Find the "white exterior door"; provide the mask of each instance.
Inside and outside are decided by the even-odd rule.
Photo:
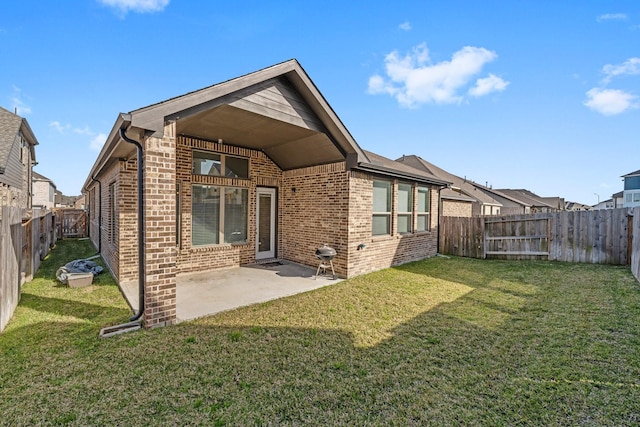
[[[262,259],[275,258],[276,252],[275,244],[277,239],[275,238],[276,232],[276,190],[272,188],[257,188],[256,215],[256,260]]]

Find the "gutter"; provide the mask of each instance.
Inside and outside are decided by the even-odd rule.
[[[382,166],[360,163],[354,168],[359,170],[400,178],[408,179],[428,184],[440,186],[442,188],[449,187],[450,183],[446,181],[436,179],[432,179],[415,174],[400,171]]]
[[[144,299],[145,295],[145,244],[144,233],[145,229],[144,210],[144,175],[142,149],[142,145],[138,142],[126,136],[126,128],[129,123],[125,123],[119,130],[120,137],[127,142],[135,145],[137,149],[137,168],[138,206],[138,253],[139,275],[139,308],[137,314],[131,317],[130,321],[133,322],[141,318],[144,313],[145,307]]]

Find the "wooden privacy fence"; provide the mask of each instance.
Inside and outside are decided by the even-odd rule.
[[[2,331],[12,316],[20,296],[20,286],[26,281],[32,280],[33,276],[39,268],[41,260],[48,254],[56,239],[53,216],[51,212],[34,209],[30,218],[26,217],[26,210],[22,208],[3,206],[0,222],[0,331]]]
[[[523,259],[543,259],[572,262],[597,263],[623,265],[633,264],[632,254],[638,255],[639,232],[635,232],[637,237],[634,242],[634,222],[640,214],[640,209],[616,209],[585,211],[570,211],[524,215],[464,218],[442,217],[440,225],[440,253],[445,254],[478,258]]]
[[[79,209],[54,209],[54,215],[55,213],[57,234],[59,238],[82,238],[87,237],[88,233],[87,222],[87,214],[85,210]]]
[[[635,277],[640,281],[640,207],[635,207],[632,213],[633,217],[631,221],[631,234],[632,238],[631,247],[631,269]]]

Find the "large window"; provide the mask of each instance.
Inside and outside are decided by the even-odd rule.
[[[193,150],[192,173],[196,175],[222,176],[230,178],[249,178],[249,159],[202,151]]]
[[[417,196],[417,231],[425,231],[429,230],[429,216],[430,198],[429,191],[428,187],[418,187]]]
[[[391,192],[392,186],[390,181],[374,180],[373,183],[373,210],[372,233],[374,236],[381,235],[387,235],[391,234]]]
[[[192,188],[192,246],[212,245],[222,243],[247,242],[248,207],[248,189],[242,188],[225,187],[194,184]]]
[[[397,219],[397,229],[398,233],[412,233],[413,203],[413,195],[412,193],[413,189],[412,185],[401,183],[398,186],[398,196]]]

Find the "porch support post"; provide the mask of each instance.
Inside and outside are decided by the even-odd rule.
[[[144,184],[145,198],[145,272],[146,276],[145,291],[145,306],[144,323],[147,328],[151,328],[173,324],[176,320],[177,305],[176,296],[176,260],[177,256],[176,234],[176,143],[175,122],[165,123],[164,134],[162,138],[150,137],[145,140],[144,158],[145,172]]]

